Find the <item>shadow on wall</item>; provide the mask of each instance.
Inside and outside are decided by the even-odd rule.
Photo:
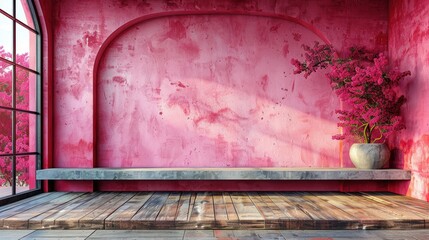
[[[105,51],[98,70],[97,96],[98,154],[97,165],[103,167],[324,167],[340,167],[340,151],[338,143],[330,139],[337,132],[335,110],[339,104],[322,74],[306,80],[294,75],[290,59],[301,53],[301,45],[321,41],[316,34],[296,23],[275,18],[235,15],[192,15],[159,18],[137,24],[129,28],[114,40]]]

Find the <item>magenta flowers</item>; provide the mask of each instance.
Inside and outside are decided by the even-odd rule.
[[[317,41],[313,47],[303,45],[305,53],[305,58],[302,62],[296,59],[292,59],[291,63],[295,66],[294,74],[299,74],[304,73],[305,78],[320,69],[330,68],[330,72],[325,75],[330,81],[332,89],[343,103],[343,109],[336,111],[339,120],[338,126],[343,128],[343,133],[332,136],[335,140],[351,139],[355,141],[367,143],[384,142],[387,137],[395,132],[405,128],[404,122],[400,112],[401,106],[405,103],[406,99],[400,92],[399,83],[407,76],[411,75],[410,71],[400,72],[389,68],[387,57],[382,53],[374,53],[363,48],[351,48],[349,53],[340,58],[331,45],[320,45]]]
[[[12,66],[3,61],[0,61],[0,106],[7,107],[12,107]],[[11,111],[0,109],[0,153],[12,153],[12,126]],[[29,114],[17,114],[16,121],[16,152],[28,152],[29,148]],[[18,70],[16,72],[16,107],[20,109],[27,109],[29,104],[29,75],[28,71]],[[29,160],[29,156],[19,156],[16,161],[17,185],[20,186],[24,186],[28,184],[29,172],[28,174]],[[12,183],[12,157],[0,157],[0,186],[10,186]],[[16,57],[16,62],[21,65],[28,67],[28,53],[23,54],[18,54]],[[12,59],[12,54],[7,52],[0,45],[0,57]]]

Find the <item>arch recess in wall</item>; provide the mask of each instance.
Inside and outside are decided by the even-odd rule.
[[[161,13],[142,17],[126,24],[113,33],[103,45],[97,57],[94,69],[94,119],[95,166],[106,167],[335,167],[340,165],[337,144],[327,144],[325,140],[336,131],[334,110],[339,105],[325,81],[294,81],[300,78],[292,74],[291,57],[298,57],[302,51],[301,44],[310,44],[314,41],[329,42],[326,37],[309,24],[294,18],[272,14],[240,12],[186,12]]]

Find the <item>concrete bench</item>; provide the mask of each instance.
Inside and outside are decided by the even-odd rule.
[[[382,169],[372,170],[349,168],[52,168],[48,169],[37,170],[36,178],[39,180],[411,180],[411,172],[406,170],[398,169]]]

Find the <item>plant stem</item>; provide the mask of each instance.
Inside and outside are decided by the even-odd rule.
[[[367,123],[365,123],[363,124],[364,128],[363,132],[364,138],[365,143],[369,143],[370,137],[370,131],[368,136],[367,133],[367,132],[369,124]]]

